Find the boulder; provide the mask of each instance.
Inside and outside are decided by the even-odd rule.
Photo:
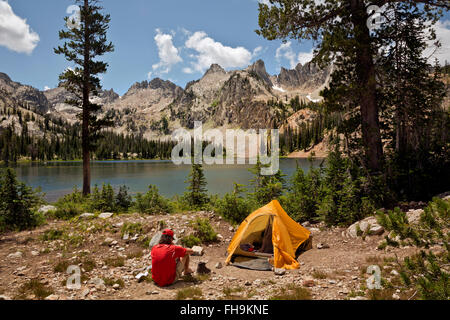
[[[224,267],[223,266],[221,262],[218,262],[215,266],[216,269],[220,269]]]
[[[371,216],[353,224],[349,227],[347,229],[345,233],[346,236],[352,238],[357,238],[358,236],[362,236],[363,234],[368,235],[380,235],[384,232],[384,228],[380,225],[378,223],[376,218],[372,216]],[[358,234],[359,229],[362,234]]]
[[[38,211],[40,213],[46,214],[50,211],[55,211],[58,209],[54,206],[50,205],[45,205],[41,207],[40,208]]]
[[[424,211],[423,209],[419,209],[415,210],[409,210],[406,214],[407,219],[409,224],[416,224],[420,221],[420,217]]]
[[[371,226],[369,231],[369,235],[382,235],[384,232],[384,228],[381,226],[377,224],[372,226]]]
[[[160,238],[161,240],[162,232],[160,231],[158,231],[152,238],[149,244],[149,249],[152,250],[152,249],[155,245],[159,244]]]
[[[102,219],[107,219],[111,218],[114,214],[115,213],[101,213],[98,217]]]

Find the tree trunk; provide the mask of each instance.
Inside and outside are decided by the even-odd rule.
[[[89,0],[84,0],[84,11],[85,15],[83,19],[84,19],[84,64],[83,68],[84,73],[83,94],[82,119],[82,143],[83,165],[83,195],[87,195],[91,193],[90,184],[91,177],[90,160],[89,139],[90,141],[89,122],[90,121],[89,98],[90,91],[89,84],[89,75],[90,77],[89,68],[89,28],[87,16],[88,11],[89,7]]]
[[[380,172],[382,168],[383,153],[379,121],[379,113],[376,94],[376,86],[375,69],[371,45],[370,32],[367,26],[368,15],[363,0],[351,0],[352,21],[354,25],[355,37],[357,43],[356,54],[356,70],[359,87],[361,91],[360,100],[360,105],[362,121],[362,139],[368,168],[373,173]]]

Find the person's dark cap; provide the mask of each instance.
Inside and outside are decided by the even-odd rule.
[[[163,235],[167,235],[171,237],[172,238],[174,237],[174,233],[173,231],[169,229],[165,229],[162,233]]]

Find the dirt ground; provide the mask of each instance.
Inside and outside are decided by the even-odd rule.
[[[307,226],[313,233],[313,248],[299,256],[300,269],[287,271],[284,275],[276,275],[271,271],[252,271],[224,265],[227,248],[235,229],[212,212],[194,212],[163,216],[143,216],[138,214],[114,216],[107,219],[94,218],[75,221],[52,221],[36,230],[17,233],[11,233],[0,236],[0,299],[103,300],[123,299],[128,300],[164,300],[190,298],[210,300],[227,299],[241,299],[262,300],[271,299],[296,287],[306,288],[310,298],[315,300],[330,299],[367,299],[366,279],[370,276],[366,273],[368,265],[379,265],[383,278],[390,280],[395,277],[396,257],[400,259],[415,252],[412,247],[378,250],[378,244],[384,236],[361,237],[354,239],[345,237],[342,233],[345,229],[341,228],[328,229],[320,225]],[[195,270],[199,261],[205,261],[212,274],[208,276],[195,276],[196,282],[186,278],[167,288],[156,287],[151,280],[138,281],[135,276],[151,264],[150,251],[144,244],[146,234],[150,239],[161,225],[172,228],[179,237],[191,233],[190,221],[197,217],[208,218],[222,241],[204,246],[204,255],[191,257],[191,268]],[[66,285],[69,275],[65,271],[69,265],[80,265],[82,273],[80,289],[69,289]],[[140,235],[124,241],[121,230],[124,225],[134,224],[141,227]],[[410,298],[397,290],[397,298],[404,299]]]

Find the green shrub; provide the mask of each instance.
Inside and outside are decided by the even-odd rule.
[[[56,210],[51,214],[54,218],[66,220],[73,218],[89,210],[89,199],[83,196],[81,192],[75,187],[73,193],[66,195],[58,200],[55,204]]]
[[[51,229],[46,231],[45,231],[41,237],[43,241],[52,241],[60,239],[62,239],[64,235],[64,231],[62,230],[55,229]]]
[[[417,225],[414,225],[409,223],[405,213],[398,208],[385,214],[381,212],[377,213],[378,222],[388,231],[394,231],[404,243],[421,249],[420,253],[404,259],[399,271],[402,282],[402,289],[405,291],[409,290],[418,292],[421,299],[434,300],[448,300],[450,297],[450,274],[447,269],[450,263],[449,240],[450,234],[448,231],[450,227],[450,200],[445,201],[436,197],[424,210]],[[430,246],[438,244],[442,246],[440,252],[435,252],[427,250]],[[386,245],[399,245],[399,243],[390,239],[386,235]]]
[[[202,241],[197,237],[193,235],[190,235],[183,237],[181,240],[182,245],[189,248],[192,248],[193,246],[200,245]]]
[[[217,241],[217,234],[211,225],[208,219],[205,219],[199,218],[192,222],[191,221],[194,231],[196,237],[197,237],[204,243]]]
[[[169,213],[172,211],[168,200],[161,196],[157,187],[152,185],[150,185],[148,190],[146,194],[137,193],[136,199],[134,207],[139,213],[150,214],[156,214]]]
[[[115,201],[115,196],[113,188],[110,184],[103,184],[101,192],[96,184],[94,188],[89,201],[90,205],[90,209],[94,211],[108,212],[112,212],[116,210]]]
[[[223,217],[228,221],[232,223],[240,223],[251,213],[253,205],[252,205],[251,201],[243,197],[242,194],[246,190],[242,189],[242,185],[236,184],[235,183],[233,192],[224,196],[223,199],[218,199],[215,203],[215,210]]]
[[[0,231],[5,230],[23,230],[32,228],[38,225],[40,221],[39,216],[36,211],[38,205],[42,203],[42,197],[39,193],[39,190],[35,190],[18,181],[14,170],[8,167],[6,170],[2,170],[0,178]]]

